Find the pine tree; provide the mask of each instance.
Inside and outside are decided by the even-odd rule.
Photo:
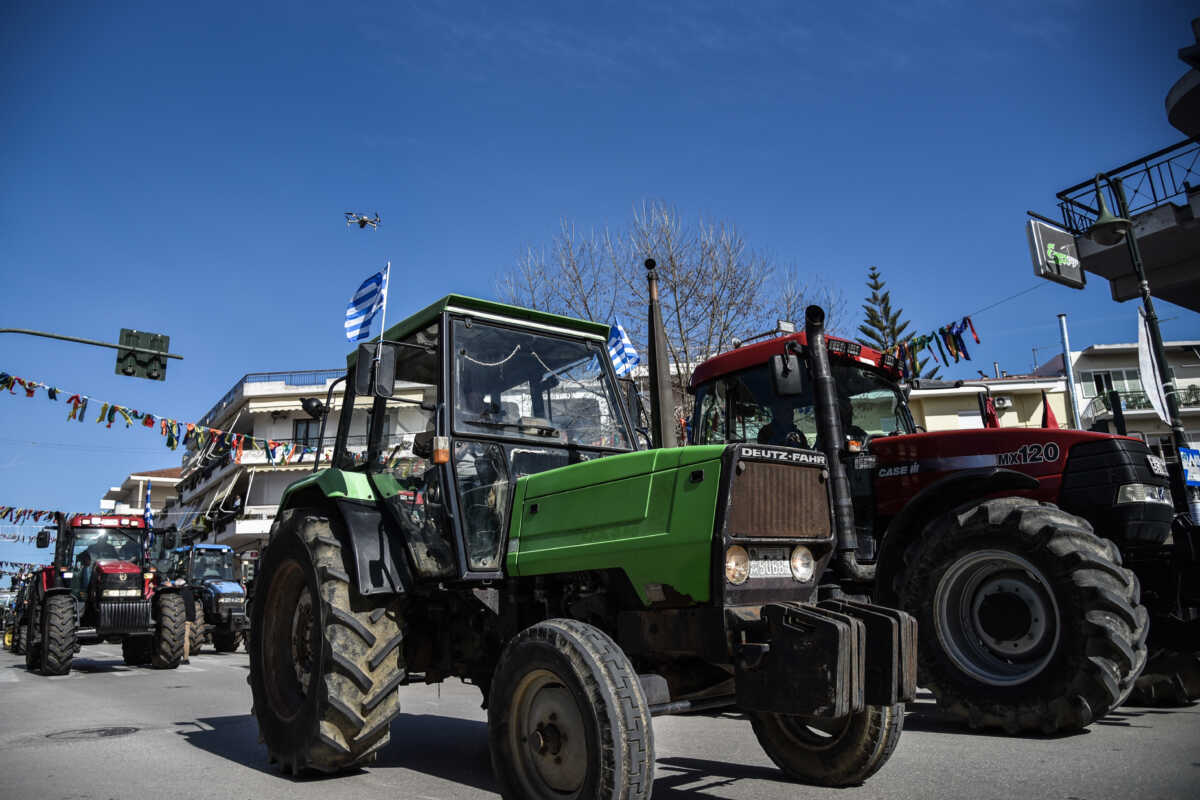
[[[870,293],[862,307],[865,315],[865,321],[857,327],[860,334],[858,338],[859,343],[881,351],[890,351],[898,343],[912,336],[908,334],[909,322],[903,319],[903,308],[893,309],[889,291],[885,289],[886,284],[876,266],[870,266],[867,283]],[[936,378],[940,368],[926,369],[928,358],[920,358],[918,362],[918,377]]]

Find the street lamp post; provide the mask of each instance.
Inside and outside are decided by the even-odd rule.
[[[1133,227],[1122,182],[1118,176],[1101,173],[1095,177],[1098,217],[1085,235],[1102,245],[1112,245],[1125,240],[1142,299],[1153,357],[1157,364],[1164,395],[1172,442],[1178,459],[1180,450],[1188,445],[1179,412],[1175,382],[1170,373],[1157,317]],[[1171,474],[1172,493],[1176,503],[1182,503],[1187,509],[1187,490],[1182,468]],[[1100,184],[1101,178],[1108,184],[1117,202],[1119,216],[1113,216],[1106,206]]]

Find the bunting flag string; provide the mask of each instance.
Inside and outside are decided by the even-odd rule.
[[[269,465],[302,463],[305,456],[316,453],[315,447],[297,443],[263,439],[204,426],[138,410],[118,404],[98,400],[79,393],[69,394],[64,390],[39,381],[17,377],[5,372],[0,372],[0,394],[5,390],[14,395],[19,387],[27,398],[34,398],[38,390],[45,390],[50,401],[58,401],[60,393],[68,396],[65,402],[71,406],[66,421],[84,421],[89,402],[100,405],[100,411],[94,422],[110,429],[116,421],[123,421],[126,428],[133,427],[135,422],[148,429],[157,428],[167,448],[173,451],[181,444],[198,450],[210,444],[228,447],[237,463],[241,463],[243,453],[246,449],[263,451]]]
[[[949,366],[952,359],[955,364],[962,360],[971,360],[965,335],[968,331],[976,344],[982,343],[970,316],[965,316],[960,320],[956,320],[935,329],[924,335],[914,335],[895,345],[888,352],[896,357],[903,378],[919,377],[919,365],[922,351],[927,351],[929,357],[940,366]]]

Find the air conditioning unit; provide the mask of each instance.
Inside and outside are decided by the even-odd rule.
[[[994,404],[997,409],[1006,409],[1012,407],[1013,403],[1012,398],[1008,396],[997,396],[992,399]]]

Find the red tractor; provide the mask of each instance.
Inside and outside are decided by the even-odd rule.
[[[36,570],[30,583],[24,620],[27,632],[24,638],[27,669],[47,675],[65,675],[81,645],[120,641],[126,665],[150,664],[163,670],[177,667],[183,655],[185,631],[185,603],[176,585],[161,584],[146,554],[146,525],[138,516],[76,514],[68,518],[56,514],[57,536],[53,563]],[[38,533],[37,547],[49,547],[49,531]]]
[[[895,358],[858,344],[824,335],[821,310],[810,308],[806,330],[746,345],[703,362],[694,370],[689,389],[696,397],[689,439],[698,444],[739,441],[814,447],[827,453],[830,481],[852,491],[832,495],[853,498],[836,504],[840,549],[836,558],[837,574],[875,601],[905,610],[919,618],[919,679],[949,714],[975,727],[1052,732],[1083,728],[1115,708],[1130,695],[1147,662],[1147,634],[1154,629],[1154,647],[1164,648],[1165,693],[1182,702],[1197,695],[1194,655],[1200,635],[1200,531],[1173,507],[1165,464],[1140,439],[1064,429],[1001,428],[924,433],[915,426]],[[820,430],[818,408],[835,423]],[[827,351],[829,358],[812,358],[813,346]]]

